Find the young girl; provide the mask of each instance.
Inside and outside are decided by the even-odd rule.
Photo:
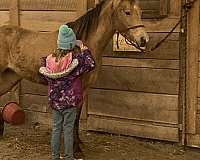
[[[51,143],[53,160],[60,160],[60,138],[63,127],[64,135],[64,156],[65,160],[74,160],[73,155],[73,130],[76,117],[76,109],[80,104],[82,102],[83,96],[80,77],[83,73],[91,71],[95,66],[95,62],[88,48],[83,46],[82,41],[76,41],[76,37],[72,29],[66,25],[62,25],[59,29],[57,44],[58,49],[54,52],[56,53],[50,55],[46,58],[42,58],[42,66],[39,71],[45,78],[48,83],[48,94],[49,104],[52,109],[53,118],[52,135]]]

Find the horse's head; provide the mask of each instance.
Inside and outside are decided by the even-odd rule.
[[[141,10],[136,2],[136,0],[112,0],[112,8],[113,12],[112,16],[113,24],[114,29],[119,32],[130,41],[135,42],[138,46],[139,47],[144,47],[149,40],[149,37],[145,30],[144,26],[141,20]]]

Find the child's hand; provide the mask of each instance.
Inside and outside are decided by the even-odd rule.
[[[84,46],[82,41],[80,40],[76,40],[76,45],[80,47],[81,48]]]
[[[82,41],[81,40],[77,40],[76,43],[76,45],[80,47],[81,51],[85,51],[84,50],[88,49],[88,47],[84,45]]]
[[[80,49],[83,51],[88,49],[88,47],[86,46],[84,46]]]

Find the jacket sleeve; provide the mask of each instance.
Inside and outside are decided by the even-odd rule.
[[[73,71],[67,76],[60,78],[60,80],[65,80],[72,81],[80,76],[84,73],[89,72],[95,68],[95,61],[91,54],[91,53],[89,49],[85,49],[87,50],[84,50],[82,54],[79,54],[81,55],[77,57],[77,58],[79,62],[79,64],[76,69],[73,70],[75,71]]]
[[[40,83],[41,83],[45,85],[49,84],[48,83],[48,77],[45,76],[38,71],[40,76]],[[46,67],[46,57],[42,57],[41,59],[40,57],[40,66],[42,67]]]

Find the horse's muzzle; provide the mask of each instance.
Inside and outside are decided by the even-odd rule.
[[[147,42],[145,37],[141,37],[140,40],[141,44],[140,42],[140,47],[145,47],[147,43]]]

